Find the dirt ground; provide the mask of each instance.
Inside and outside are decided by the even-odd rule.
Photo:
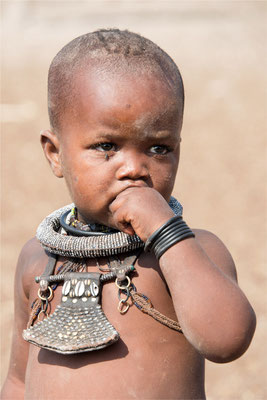
[[[154,41],[167,51],[178,64],[183,75],[186,91],[186,106],[180,167],[175,187],[174,194],[184,204],[185,218],[190,226],[207,229],[217,234],[228,246],[237,264],[239,283],[256,310],[258,325],[253,343],[245,355],[237,361],[224,365],[207,363],[206,384],[208,399],[267,399],[266,376],[266,268],[267,254],[266,186],[267,70],[266,48],[267,3],[263,1],[113,1],[2,1],[2,147],[2,231],[1,320],[2,382],[6,375],[10,349],[13,314],[13,280],[16,262],[21,246],[34,234],[39,223],[48,213],[70,201],[63,181],[53,177],[43,157],[38,137],[40,130],[49,127],[46,108],[46,83],[48,66],[55,53],[67,42],[80,34],[103,27],[126,28],[140,33]]]

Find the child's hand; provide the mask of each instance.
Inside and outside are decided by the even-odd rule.
[[[166,200],[162,196],[160,193],[153,189],[148,187],[130,187],[119,194],[109,207],[111,214],[109,218],[109,224],[126,233],[132,235],[135,233],[145,242],[151,234],[174,215]]]

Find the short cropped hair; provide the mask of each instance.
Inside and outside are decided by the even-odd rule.
[[[48,108],[51,128],[56,131],[60,131],[61,121],[66,111],[70,111],[73,107],[75,99],[75,91],[74,78],[78,71],[90,67],[90,61],[100,61],[97,65],[104,70],[108,70],[114,73],[122,73],[124,69],[141,72],[154,72],[162,74],[174,90],[181,107],[181,118],[183,114],[184,94],[183,81],[177,66],[170,56],[154,43],[138,34],[127,31],[129,30],[109,29],[102,29],[94,32],[85,34],[76,38],[62,48],[54,58],[49,68],[48,81]]]

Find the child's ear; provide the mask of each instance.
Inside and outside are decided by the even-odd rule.
[[[63,176],[61,163],[59,149],[60,151],[60,143],[58,138],[56,134],[53,132],[49,130],[44,130],[46,131],[41,131],[40,136],[41,134],[41,138],[40,138],[44,153],[46,157],[55,176],[62,178]]]

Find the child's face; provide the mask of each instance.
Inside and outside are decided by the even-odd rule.
[[[72,198],[79,211],[79,218],[87,222],[94,221],[108,225],[109,205],[126,188],[136,186],[146,186],[156,189],[165,199],[169,200],[173,187],[179,160],[181,110],[172,90],[165,81],[161,81],[156,75],[137,76],[133,77],[129,75],[99,77],[96,71],[92,70],[85,76],[80,76],[76,79],[75,116],[64,116],[60,135],[60,159],[62,171]]]

